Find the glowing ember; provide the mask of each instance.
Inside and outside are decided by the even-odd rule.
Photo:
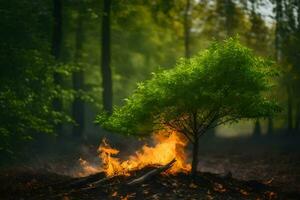
[[[153,136],[155,146],[151,147],[145,144],[140,150],[136,151],[134,155],[129,156],[128,160],[122,161],[119,158],[115,157],[119,152],[117,149],[112,149],[105,139],[101,142],[103,143],[98,147],[99,157],[102,162],[102,168],[98,171],[104,171],[107,176],[124,175],[129,175],[129,172],[133,170],[140,169],[148,165],[164,165],[171,161],[175,157],[176,161],[172,167],[165,173],[173,174],[179,172],[188,172],[191,168],[190,164],[186,164],[186,156],[184,152],[184,149],[187,144],[187,140],[181,135],[173,131],[167,131],[163,130],[165,131],[160,131]],[[83,165],[86,174],[95,173],[93,166],[90,170],[86,162],[84,167]]]

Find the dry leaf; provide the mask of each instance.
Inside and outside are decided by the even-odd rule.
[[[240,189],[240,193],[246,196],[250,195],[249,194],[246,190]]]
[[[110,196],[114,196],[112,197],[117,196],[118,192],[116,191]]]
[[[143,192],[144,194],[148,194],[150,192],[148,190],[144,190]]]
[[[226,190],[223,186],[223,185],[218,183],[214,183],[214,191],[222,193],[226,192]]]
[[[267,191],[266,193],[265,191],[265,194],[268,200],[269,198],[270,200],[273,199],[277,199],[277,194],[276,193],[271,191]]]
[[[267,180],[263,182],[264,184],[268,185],[272,183],[274,179],[272,178],[269,180]]]
[[[64,195],[63,200],[69,200],[71,199],[67,196],[65,196]]]
[[[175,182],[173,183],[172,184],[172,185],[177,187],[179,185]]]
[[[198,186],[196,184],[192,183],[188,186],[191,188],[197,188]]]
[[[120,196],[122,197],[119,199],[124,200],[128,200],[129,196],[127,195],[124,197]]]
[[[168,186],[168,184],[164,183],[161,184],[166,187]]]
[[[159,195],[157,194],[155,194],[151,197],[153,197],[153,199],[158,200],[159,199]]]
[[[133,197],[137,194],[136,193],[132,193],[127,196],[129,197]]]

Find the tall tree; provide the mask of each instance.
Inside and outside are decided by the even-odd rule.
[[[235,32],[236,34],[236,30],[239,25],[241,19],[239,19],[239,15],[238,10],[236,4],[233,0],[216,0],[216,11],[221,20],[219,22],[219,30],[216,31],[225,31],[223,37],[225,37],[232,36]]]
[[[102,25],[102,52],[101,50],[102,56],[101,64],[102,76],[103,96],[103,106],[105,111],[111,114],[112,110],[112,73],[110,65],[111,54],[110,49],[110,22],[111,4],[111,0],[103,0],[103,4]]]
[[[190,16],[191,3],[190,0],[186,0],[186,3],[184,11],[184,23],[183,21],[184,27],[184,39],[185,53],[185,57],[188,58],[190,57],[190,31],[191,27]]]
[[[225,29],[227,33],[227,36],[232,36],[233,33],[235,28],[237,27],[237,20],[235,19],[236,11],[236,7],[235,3],[231,0],[224,0],[224,5],[225,23]]]
[[[259,0],[250,0],[250,13],[249,15],[250,29],[246,34],[246,39],[247,45],[255,50],[255,52],[261,55],[267,55],[266,50],[268,46],[267,44],[268,42],[268,36],[267,38],[268,33],[268,29],[266,26],[264,21],[261,16],[257,11],[258,4]],[[257,136],[261,135],[262,131],[261,130],[261,123],[259,119],[257,119],[254,124],[253,136],[257,137]],[[273,122],[271,117],[268,117],[268,133],[271,133],[273,129]]]
[[[61,53],[62,39],[62,0],[53,0],[53,24],[52,43],[52,54],[57,62],[60,60]],[[53,101],[53,106],[54,110],[58,112],[62,111],[62,101],[59,97],[55,97]],[[54,73],[54,82],[57,86],[62,84],[62,78],[60,74],[56,73]],[[61,134],[62,130],[62,124],[58,124],[56,127],[56,132],[57,134]]]
[[[288,128],[289,132],[295,132],[299,127],[299,119],[300,115],[299,111],[300,101],[299,91],[300,81],[300,63],[299,59],[300,53],[300,38],[299,15],[299,1],[291,0],[283,0],[284,20],[284,27],[283,44],[282,46],[283,50],[284,62],[289,66],[287,70],[287,74],[288,82],[287,80],[288,98]]]
[[[275,56],[277,61],[280,61],[282,57],[282,45],[283,29],[283,9],[282,0],[275,0],[275,8],[274,6],[275,14],[275,21],[276,25],[275,30]]]
[[[261,135],[261,124],[259,120],[260,119],[256,119],[254,126],[253,136],[256,137],[262,136]]]
[[[75,53],[74,60],[77,65],[79,69],[78,68],[75,72],[74,71],[72,76],[73,84],[73,88],[77,93],[72,104],[72,112],[73,120],[74,118],[76,124],[73,126],[73,130],[72,131],[74,136],[82,136],[84,128],[84,104],[83,100],[77,95],[84,89],[84,73],[82,67],[81,65],[80,67],[80,61],[82,56],[83,36],[84,38],[83,27],[83,17],[82,4],[78,2],[77,10],[78,14],[77,19],[75,42]]]
[[[300,47],[299,49],[300,41],[300,1],[295,1],[295,9],[297,14],[296,23],[296,32],[295,36],[296,42],[295,42],[298,48],[297,48],[295,57],[297,58],[297,71],[299,75],[300,69],[300,63],[299,59],[300,55]],[[296,113],[295,129],[299,134],[300,128],[300,97],[298,96],[297,108]],[[299,90],[298,90],[297,94],[299,94]],[[299,87],[299,83],[298,84],[298,89]],[[297,81],[299,82],[299,80]]]
[[[275,21],[276,25],[275,30],[275,56],[277,61],[281,63],[287,61],[286,56],[287,58],[287,51],[289,48],[289,35],[288,31],[290,30],[289,28],[289,24],[287,23],[287,19],[289,14],[286,13],[287,9],[283,6],[287,4],[287,0],[273,0],[274,5],[275,17]],[[292,79],[289,72],[289,69],[285,69],[286,73],[285,72],[284,82],[283,84],[285,85],[287,93],[287,128],[288,132],[292,132],[293,128],[293,90]]]

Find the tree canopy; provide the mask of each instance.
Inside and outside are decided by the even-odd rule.
[[[255,56],[251,50],[241,45],[236,38],[232,38],[220,43],[215,42],[206,50],[201,52],[196,56],[190,59],[180,59],[174,68],[156,73],[154,73],[152,79],[139,84],[135,92],[126,101],[124,106],[115,108],[111,117],[108,117],[104,114],[100,115],[97,120],[105,128],[112,131],[128,134],[138,135],[142,135],[150,133],[154,130],[169,127],[185,134],[192,139],[192,133],[202,133],[215,126],[245,118],[252,118],[267,117],[280,110],[278,105],[264,94],[272,85],[272,79],[277,73],[272,67],[273,63],[271,61]],[[194,117],[197,123],[190,123]]]

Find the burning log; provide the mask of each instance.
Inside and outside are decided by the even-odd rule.
[[[167,164],[156,169],[152,170],[144,175],[127,183],[127,185],[133,185],[140,184],[151,178],[156,175],[161,173],[171,168],[176,161],[176,159],[174,159],[168,163]]]

